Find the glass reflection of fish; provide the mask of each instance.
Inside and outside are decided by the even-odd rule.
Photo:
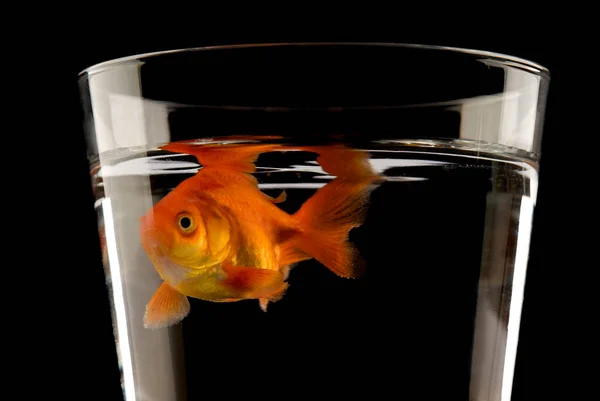
[[[259,189],[257,180],[250,174],[255,171],[254,163],[260,153],[286,149],[277,145],[240,144],[220,145],[193,145],[182,143],[172,143],[160,149],[194,155],[202,166],[198,173],[182,182],[140,218],[140,236],[142,245],[163,281],[147,305],[144,321],[145,328],[167,327],[181,321],[190,311],[189,297],[216,302],[230,302],[248,299],[258,299],[261,308],[266,311],[268,303],[280,300],[288,287],[287,279],[290,267],[300,261],[314,258],[340,277],[355,278],[363,271],[363,262],[355,248],[348,241],[349,230],[362,224],[369,194],[380,177],[373,172],[365,153],[340,146],[325,146],[299,149],[319,154],[317,161],[326,172],[336,177],[308,199],[296,213],[290,215],[274,204],[285,200],[285,192],[276,198],[269,197]]]

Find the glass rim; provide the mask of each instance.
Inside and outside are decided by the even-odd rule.
[[[460,53],[477,57],[483,57],[503,63],[508,66],[525,70],[549,80],[550,76],[549,69],[538,63],[527,59],[503,53],[468,48],[425,44],[385,42],[275,42],[273,43],[254,43],[221,45],[181,48],[142,53],[112,59],[94,64],[80,71],[77,76],[81,78],[103,72],[108,69],[116,68],[134,61],[138,61],[143,58],[149,58],[178,53],[251,48],[282,47],[299,46],[303,47],[318,46],[353,46],[376,47],[392,47],[416,49],[442,51],[447,51],[453,53]]]

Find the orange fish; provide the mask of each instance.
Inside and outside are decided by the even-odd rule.
[[[182,320],[190,311],[189,297],[216,302],[230,302],[258,298],[260,307],[266,312],[268,303],[280,300],[286,292],[289,269],[298,262],[314,258],[340,277],[353,278],[361,274],[363,263],[357,251],[348,241],[349,230],[362,224],[369,194],[379,177],[372,171],[366,155],[362,152],[341,147],[325,147],[302,148],[320,154],[317,160],[326,172],[337,177],[318,190],[296,213],[290,215],[275,205],[285,200],[285,192],[276,198],[269,197],[259,189],[257,180],[250,173],[256,170],[254,163],[260,153],[286,149],[278,145],[193,145],[182,143],[173,143],[160,148],[169,151],[194,155],[203,167],[193,177],[186,179],[155,205],[140,220],[139,231],[142,245],[163,281],[147,305],[144,321],[145,328],[158,328],[170,326]]]

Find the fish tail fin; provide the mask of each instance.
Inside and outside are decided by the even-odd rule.
[[[364,263],[359,253],[348,240],[350,230],[363,224],[369,196],[372,189],[375,177],[371,176],[357,180],[339,177],[318,190],[300,209],[297,213],[293,215],[300,228],[297,234],[289,240],[289,245],[301,252],[310,255],[340,277],[353,278],[360,276],[364,271]]]

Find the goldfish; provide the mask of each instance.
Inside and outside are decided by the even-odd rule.
[[[259,189],[258,182],[252,174],[256,168],[254,163],[260,153],[286,149],[281,145],[244,144],[198,145],[174,142],[160,148],[167,151],[194,155],[202,167],[195,175],[183,181],[152,207],[139,221],[139,233],[142,246],[162,281],[147,305],[143,320],[144,328],[155,329],[171,326],[183,320],[190,312],[189,297],[212,302],[233,302],[252,299],[258,300],[260,308],[266,312],[269,303],[279,301],[287,291],[290,269],[301,261],[315,259],[339,277],[356,278],[364,272],[364,262],[355,247],[348,240],[350,230],[363,224],[368,197],[380,177],[373,172],[364,152],[337,146],[323,146],[300,149],[318,153],[317,161],[327,173],[336,177],[318,190],[292,215],[276,205],[286,200],[285,190],[278,197],[270,197]]]

